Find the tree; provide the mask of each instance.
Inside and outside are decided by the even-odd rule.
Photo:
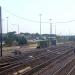
[[[19,45],[27,44],[27,41],[25,37],[23,36],[18,36],[16,40],[17,41]]]
[[[15,33],[17,32],[11,32],[7,33],[5,40],[5,44],[8,46],[11,46],[14,40],[15,42],[16,38],[16,34]]]

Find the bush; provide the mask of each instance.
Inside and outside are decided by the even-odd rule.
[[[26,38],[25,38],[22,36],[18,36],[16,40],[17,41],[19,45],[27,44],[27,42]]]

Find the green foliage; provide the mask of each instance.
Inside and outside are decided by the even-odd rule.
[[[15,35],[16,32],[10,32],[6,35],[5,39],[5,43],[7,46],[11,46],[16,37],[16,33]]]
[[[16,40],[17,41],[19,45],[27,44],[27,42],[26,38],[22,36],[18,36]]]
[[[64,38],[64,36],[56,36],[57,42],[66,42],[67,40],[68,39]]]
[[[17,32],[9,32],[5,37],[5,42],[6,46],[9,46],[17,44],[17,42],[19,46],[20,45],[27,44],[27,42],[26,38],[25,38],[22,36],[15,34]],[[15,43],[16,44],[14,44],[14,43]]]
[[[61,42],[62,39],[61,36],[56,36],[57,42]]]

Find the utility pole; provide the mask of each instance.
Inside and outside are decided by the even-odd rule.
[[[1,48],[0,53],[2,57],[2,18],[1,9],[1,5],[0,8],[0,50]]]
[[[40,14],[40,36],[41,34],[41,18],[42,14]]]
[[[53,19],[50,19],[50,34],[52,34],[52,25],[51,20]]]
[[[7,21],[7,34],[8,32],[8,17],[6,17]]]
[[[19,33],[19,23],[18,25],[18,35]]]
[[[56,33],[56,24],[55,26],[55,35]]]

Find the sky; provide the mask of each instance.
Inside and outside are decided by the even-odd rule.
[[[41,33],[44,34],[49,34],[50,32],[50,19],[53,19],[51,20],[52,26],[52,33],[60,34],[61,35],[75,35],[75,21],[73,21],[71,20],[75,20],[75,0],[0,0],[0,5],[2,8],[2,19],[3,33],[6,33],[7,31],[7,18],[5,17],[8,17],[8,29],[9,33],[11,31],[16,31],[18,34],[18,25],[19,27],[19,32],[23,32],[36,33],[40,33],[40,14],[42,14],[41,17]],[[72,22],[68,22],[70,21],[72,21]],[[63,23],[66,22],[68,23]],[[55,30],[56,28],[56,32]]]

